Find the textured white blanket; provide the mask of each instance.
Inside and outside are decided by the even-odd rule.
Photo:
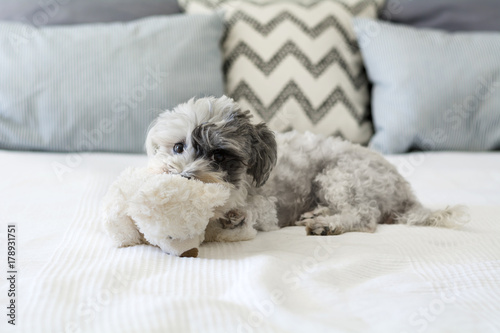
[[[209,243],[200,247],[200,258],[179,258],[166,255],[157,248],[146,246],[118,249],[112,247],[98,218],[100,201],[108,186],[125,167],[145,165],[145,156],[102,154],[77,155],[9,152],[0,151],[0,236],[1,266],[6,267],[7,224],[16,223],[17,229],[16,327],[7,323],[9,281],[2,277],[0,284],[0,332],[496,332],[500,331],[500,154],[444,153],[414,154],[388,157],[413,184],[418,197],[427,205],[434,208],[460,203],[469,205],[472,221],[460,230],[392,225],[381,225],[375,234],[355,233],[326,237],[306,237],[302,227],[293,227],[267,233],[259,233],[255,240],[237,243]]]

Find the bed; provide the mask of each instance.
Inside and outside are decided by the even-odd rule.
[[[254,240],[235,243],[208,243],[201,246],[199,258],[179,258],[164,254],[159,248],[144,246],[117,249],[112,246],[99,218],[100,201],[109,185],[126,166],[143,166],[147,159],[143,155],[90,153],[82,155],[82,163],[59,178],[52,165],[65,160],[66,154],[0,151],[3,178],[1,183],[2,249],[6,249],[7,225],[16,225],[16,327],[8,325],[4,316],[2,332],[302,332],[306,331],[327,332],[443,332],[496,332],[500,327],[500,155],[496,153],[424,153],[386,156],[405,175],[424,204],[437,208],[452,204],[466,204],[472,221],[457,230],[382,224],[375,233],[350,233],[339,236],[323,237],[306,236],[304,227],[292,227],[260,234]],[[0,298],[2,306],[8,304],[7,290],[10,286],[3,278]]]
[[[500,332],[500,66],[494,55],[500,54],[500,30],[497,1],[390,1],[384,6],[382,0],[239,1],[235,0],[180,0],[183,11],[206,13],[183,15],[176,0],[144,0],[139,7],[127,0],[52,2],[5,0],[0,12],[0,239],[2,278],[0,284],[1,332],[465,332]],[[127,166],[145,166],[144,140],[149,124],[158,114],[194,96],[218,96],[227,93],[251,111],[257,121],[264,120],[276,131],[295,129],[342,137],[380,151],[411,184],[418,198],[431,209],[459,204],[467,207],[471,220],[457,229],[380,225],[375,233],[352,232],[337,236],[307,236],[304,227],[290,227],[270,232],[260,232],[255,239],[243,242],[202,244],[198,258],[171,257],[154,246],[113,247],[100,218],[100,204],[109,186]],[[211,11],[213,6],[226,8],[225,14]]]

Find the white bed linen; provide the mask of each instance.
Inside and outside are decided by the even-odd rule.
[[[472,221],[460,230],[392,225],[381,225],[375,234],[353,233],[328,237],[306,237],[303,227],[292,227],[273,232],[259,233],[255,240],[236,243],[209,243],[200,247],[200,258],[179,258],[168,256],[150,245],[119,249],[113,248],[99,221],[99,203],[108,186],[125,167],[145,165],[145,156],[135,155],[95,154],[76,155],[0,151],[0,235],[1,267],[6,267],[6,230],[9,223],[17,224],[17,326],[7,325],[8,283],[3,277],[0,284],[0,332],[496,332],[500,331],[500,153],[439,153],[413,154],[388,157],[410,181],[422,203],[435,208],[461,203],[469,205]]]

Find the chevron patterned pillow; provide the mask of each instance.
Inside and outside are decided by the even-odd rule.
[[[223,43],[225,85],[226,93],[252,112],[257,121],[266,121],[273,130],[284,131],[292,129],[330,135],[338,135],[354,142],[367,143],[373,133],[369,113],[369,89],[352,23],[353,16],[376,17],[380,3],[373,0],[317,0],[308,3],[300,2],[274,2],[258,3],[246,1],[224,1],[222,6],[226,11],[226,37]],[[209,0],[184,0],[190,12],[215,4]]]

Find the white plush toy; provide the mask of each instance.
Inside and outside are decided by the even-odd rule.
[[[106,229],[116,245],[122,247],[143,244],[151,244],[159,247],[165,252],[172,255],[184,257],[196,257],[198,253],[198,248],[205,238],[205,230],[209,221],[214,215],[214,208],[224,205],[228,198],[230,192],[228,188],[221,184],[206,183],[196,180],[189,180],[178,175],[164,174],[156,174],[145,168],[127,168],[110,187],[103,201],[103,216]]]

